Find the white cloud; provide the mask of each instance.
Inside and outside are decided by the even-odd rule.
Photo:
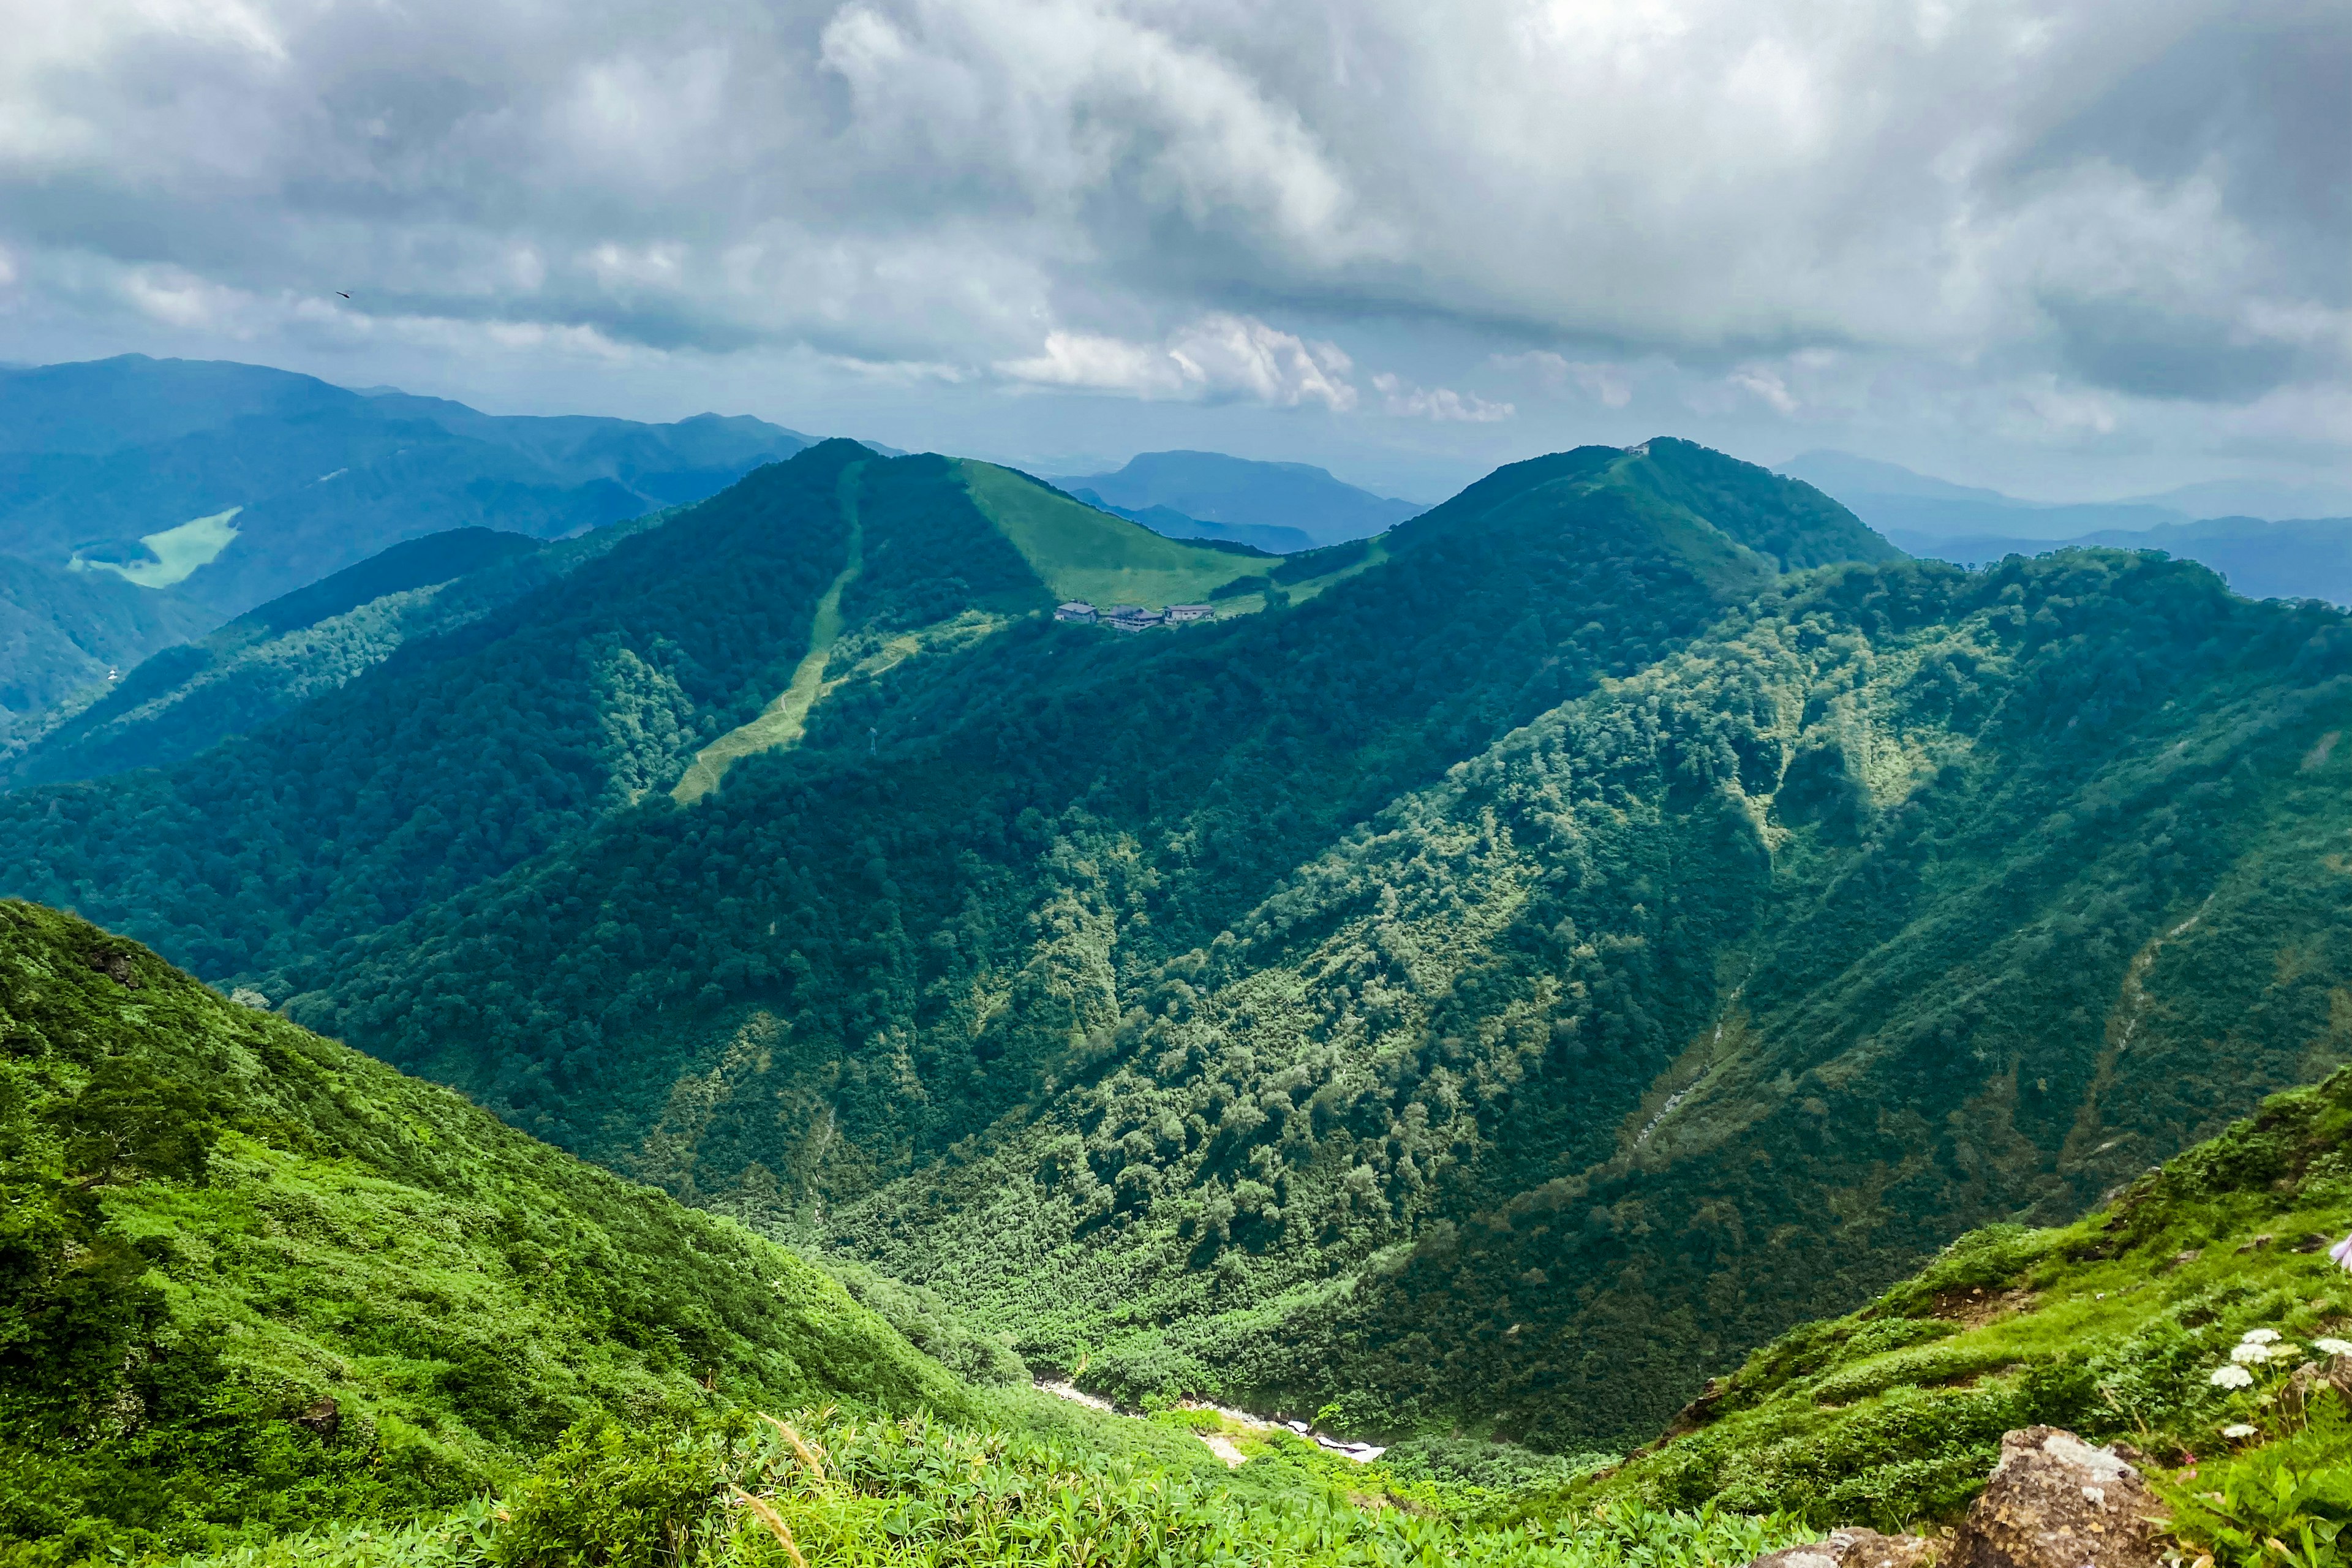
[[[1735,370],[1728,378],[1732,384],[1751,394],[1783,416],[1792,416],[1799,411],[1799,404],[1780,374],[1766,367],[1748,365]]]
[[[1436,384],[1376,385],[1347,362],[1407,366],[1430,384],[1457,383],[1491,356],[1578,439],[1640,403],[1740,431],[1909,423],[1948,440],[2170,450],[2183,440],[2283,441],[2352,462],[2352,434],[2326,422],[2352,388],[2352,197],[2340,176],[2340,72],[2352,12],[2291,0],[1984,0],[1822,7],[1816,0],[1367,0],[1342,7],[1226,0],[718,0],[683,8],[628,0],[403,0],[399,6],[275,0],[0,0],[0,246],[13,260],[12,331],[33,321],[62,352],[159,345],[267,358],[327,338],[362,349],[445,322],[452,352],[545,366],[683,356],[835,370],[863,386],[983,400],[1013,382],[1185,405],[1387,411],[1442,426],[1380,437],[1404,447],[1502,440],[1511,405]]]
[[[1381,373],[1371,377],[1374,388],[1382,394],[1384,411],[1392,416],[1427,419],[1442,423],[1493,423],[1511,418],[1517,411],[1510,403],[1492,403],[1476,395],[1442,387],[1425,388],[1408,383],[1393,374]]]
[[[997,369],[1015,381],[1125,394],[1147,398],[1246,399],[1281,407],[1317,402],[1339,413],[1355,408],[1359,393],[1346,378],[1353,363],[1335,344],[1307,341],[1269,327],[1255,318],[1220,314],[1201,318],[1156,345],[1068,331],[1050,331],[1041,354],[1001,363]]]
[[[1491,356],[1491,363],[1500,369],[1531,372],[1548,390],[1558,394],[1571,384],[1609,409],[1621,409],[1631,404],[1633,394],[1628,367],[1606,362],[1572,361],[1552,351],[1538,350]]]

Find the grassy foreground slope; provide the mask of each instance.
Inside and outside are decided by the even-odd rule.
[[[1963,1236],[1920,1272],[1844,1318],[1810,1322],[1758,1351],[1679,1416],[1673,1435],[1612,1472],[1528,1507],[1536,1514],[1612,1498],[1674,1507],[1710,1501],[1731,1510],[1786,1509],[1820,1523],[1887,1527],[1953,1514],[1981,1485],[2006,1430],[2036,1424],[2064,1426],[2095,1440],[2127,1439],[2184,1489],[2229,1496],[2243,1476],[2269,1481],[2283,1468],[2318,1481],[2314,1517],[2352,1518],[2352,1359],[2314,1342],[2352,1342],[2352,1275],[2327,1252],[2352,1226],[2352,1070],[2271,1099],[2255,1116],[2136,1180],[2112,1202],[2063,1228],[1998,1226]],[[2240,1389],[2212,1381],[2247,1335],[2273,1337]],[[2300,1394],[2278,1400],[2305,1365]]]
[[[875,1408],[962,1410],[963,1388],[828,1279],[782,1247],[538,1143],[459,1099],[260,1011],[231,1005],[137,946],[65,914],[0,902],[0,1540],[47,1541],[53,1555],[200,1546],[258,1531],[387,1517],[448,1503],[511,1479],[582,1417],[679,1418],[718,1402],[775,1406],[845,1398]]]

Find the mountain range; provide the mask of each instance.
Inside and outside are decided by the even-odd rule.
[[[1827,451],[1806,454],[1782,468],[1836,495],[1898,546],[1916,556],[1972,566],[2061,550],[2091,547],[2163,552],[2212,568],[2238,593],[2251,598],[2315,598],[2352,606],[2352,489],[2318,484],[2216,481],[2114,504],[2053,505],[2021,501],[1991,490],[1957,486],[1892,465]],[[2262,515],[2220,515],[2212,509],[2227,504]]]
[[[2220,1332],[2352,1329],[2352,1300],[2297,1232],[2342,1224],[2352,923],[2352,621],[2322,603],[2244,598],[2194,562],[2090,547],[1965,567],[1910,558],[1816,487],[1667,437],[1518,462],[1371,535],[1283,553],[1161,533],[1010,468],[822,440],[710,495],[549,539],[471,525],[406,537],[151,659],[5,759],[0,919],[0,1531],[60,1563],[456,1509],[425,1537],[303,1548],[359,1562],[617,1562],[742,1551],[736,1525],[812,1542],[927,1542],[1052,1495],[1169,1542],[1264,1542],[1263,1561],[1491,1560],[1591,1530],[1589,1509],[1788,1509],[1780,1521],[1625,1515],[1623,1551],[1703,1537],[1702,1562],[1741,1562],[1803,1525],[1950,1516],[2014,1424],[2050,1421],[2183,1446],[2235,1406],[2204,1377]],[[1213,1410],[1122,1428],[1020,1392],[1031,1368],[1146,1411],[1207,1398],[1400,1445],[1377,1471]],[[1146,631],[1057,616],[1070,600],[1212,610]],[[1967,1291],[1994,1292],[2018,1321],[1969,1317]]]
[[[1322,468],[1302,464],[1265,462],[1205,452],[1179,450],[1140,454],[1115,472],[1055,479],[1051,482],[1080,499],[1172,537],[1223,540],[1282,554],[1370,537],[1428,509],[1415,503],[1382,497],[1340,481]]]
[[[547,539],[710,494],[758,464],[804,447],[808,438],[757,420],[704,416],[667,426],[583,416],[491,416],[455,403],[394,393],[357,394],[296,373],[218,362],[155,361],[135,357],[0,372],[0,531],[12,553],[48,564],[117,574],[231,616],[362,560],[403,539],[461,525],[489,525]]]
[[[2103,532],[2137,532],[2214,518],[2256,518],[2267,521],[2296,521],[2352,516],[2352,487],[2335,482],[2256,479],[2203,481],[2153,494],[2105,502],[2052,503],[2020,500],[1990,489],[1959,485],[1884,461],[1826,449],[1806,452],[1779,466],[1779,471],[1834,495],[1879,530],[1926,538],[1989,537],[2052,542],[2081,540]]]
[[[704,498],[761,464],[806,447],[808,438],[759,420],[703,416],[667,426],[582,416],[491,416],[456,403],[382,390],[364,395],[266,366],[130,357],[0,371],[0,725],[12,747],[26,743],[25,726],[104,693],[110,679],[153,654],[412,538],[473,526],[550,540]]]
[[[1136,1398],[1180,1388],[1347,1410],[1368,1428],[1470,1420],[1554,1447],[1616,1441],[1654,1425],[1750,1344],[1879,1288],[1969,1224],[2022,1214],[2062,1220],[2119,1179],[2336,1059],[2341,890],[2320,847],[2342,831],[2336,703],[2352,631],[2319,606],[2248,604],[2193,564],[2082,552],[1973,573],[1907,560],[1817,489],[1663,438],[1516,464],[1375,539],[1267,560],[1156,536],[1005,468],[824,442],[189,761],[0,799],[7,891],[77,908],[589,1157],[940,1294],[1031,1355]],[[1137,637],[1044,617],[1062,599],[1217,605],[1218,621]]]

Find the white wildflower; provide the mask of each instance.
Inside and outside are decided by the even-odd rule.
[[[2231,1389],[2250,1387],[2253,1381],[2252,1374],[2241,1365],[2230,1364],[2218,1368],[2210,1374],[2209,1381],[2214,1386]]]
[[[2352,1236],[2348,1236],[2331,1248],[2328,1255],[2331,1259],[2348,1271],[2352,1271]]]
[[[2257,1342],[2242,1342],[2231,1349],[2230,1355],[2231,1362],[2241,1363],[2263,1363],[2272,1359],[2273,1352],[2269,1345]]]
[[[2315,1349],[2329,1356],[2352,1355],[2352,1342],[2333,1338],[2321,1338],[2315,1341]]]
[[[2259,1429],[2252,1425],[2244,1423],[2234,1423],[2222,1428],[2221,1436],[2232,1440],[2241,1440],[2256,1436]]]
[[[2280,1331],[2268,1328],[2259,1328],[2249,1331],[2242,1336],[2242,1344],[2267,1345],[2274,1343],[2281,1339]]]

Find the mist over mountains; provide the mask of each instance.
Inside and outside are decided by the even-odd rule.
[[[2352,488],[2273,480],[2208,481],[2157,495],[2110,503],[2052,504],[2021,501],[1992,490],[1958,486],[1893,465],[1823,450],[1792,459],[1780,469],[1836,495],[1910,554],[1969,565],[2084,546],[2164,552],[2212,567],[2239,593],[2252,598],[2313,597],[2352,605]]]

